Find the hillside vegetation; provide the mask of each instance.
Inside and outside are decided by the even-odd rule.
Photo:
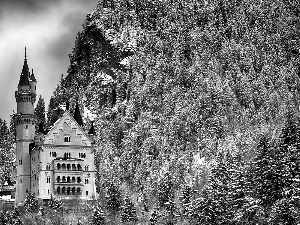
[[[187,0],[100,0],[95,10],[85,18],[82,31],[78,33],[73,51],[70,55],[70,65],[67,76],[61,80],[53,95],[49,105],[48,126],[55,120],[55,107],[71,98],[71,112],[77,100],[95,115],[93,119],[96,131],[98,185],[100,204],[109,218],[125,221],[147,221],[151,224],[295,224],[300,222],[299,204],[300,184],[299,144],[300,38],[300,7],[296,1],[216,0],[209,1]],[[86,119],[86,127],[91,123]]]

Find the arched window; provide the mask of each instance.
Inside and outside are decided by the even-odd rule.
[[[67,195],[70,195],[70,189],[72,188],[68,187],[67,190]]]
[[[66,170],[66,165],[64,164],[62,164],[62,170]]]
[[[62,193],[64,196],[65,192],[65,187],[62,187]]]
[[[65,135],[64,138],[64,142],[70,142],[70,136],[69,135]]]
[[[60,170],[61,168],[61,166],[59,162],[57,165],[57,170]]]
[[[60,182],[60,176],[57,176],[57,182]]]
[[[64,175],[62,178],[62,182],[66,182],[66,179]]]
[[[67,182],[70,183],[70,177],[68,175],[67,180]]]
[[[74,186],[72,189],[72,195],[75,195],[75,192],[76,190]]]
[[[57,187],[57,194],[60,194],[61,188],[59,187]]]
[[[71,167],[70,164],[67,164],[67,170],[70,170]]]
[[[81,178],[79,177],[77,177],[77,183],[80,183],[81,182]]]
[[[72,183],[75,183],[76,182],[76,178],[74,177],[72,177]]]
[[[72,164],[72,170],[76,170],[76,165],[74,164]]]
[[[77,166],[77,170],[81,170],[81,165],[79,163]]]
[[[79,186],[77,189],[77,195],[80,195],[81,194],[81,190]]]

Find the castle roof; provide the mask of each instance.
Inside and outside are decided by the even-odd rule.
[[[72,131],[74,129],[78,129],[82,134],[85,138],[84,139],[88,140],[87,145],[87,146],[91,146],[91,142],[92,142],[91,138],[89,136],[84,130],[72,116],[69,112],[70,111],[65,111],[62,117],[57,120],[54,124],[54,125],[46,135],[45,138],[46,142],[47,142],[51,143],[46,139],[51,139],[50,137],[54,135],[54,133],[57,133],[60,129],[66,129],[69,130],[69,133],[71,136],[74,135]],[[70,124],[68,128],[67,127],[63,128],[66,124]],[[66,130],[65,131],[66,133]],[[75,136],[74,137],[75,139]]]
[[[35,82],[36,82],[36,79],[34,75],[33,68],[32,71],[30,78],[30,81]]]
[[[25,49],[25,55],[24,62],[20,77],[19,84],[20,86],[29,85],[29,74],[30,74],[28,65],[27,61],[26,50],[26,46]]]

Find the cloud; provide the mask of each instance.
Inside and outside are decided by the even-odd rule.
[[[0,76],[1,80],[0,85],[0,103],[1,107],[0,114],[0,118],[8,120],[13,109],[16,109],[16,104],[14,96],[14,91],[16,90],[23,62],[24,54],[24,46],[27,46],[27,51],[29,67],[34,69],[37,80],[37,92],[45,98],[47,104],[59,80],[62,73],[66,74],[69,63],[68,55],[72,52],[77,32],[81,30],[86,14],[91,12],[97,6],[97,0],[49,0],[45,1],[37,0],[2,0],[0,10]]]

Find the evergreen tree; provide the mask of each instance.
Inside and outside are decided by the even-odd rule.
[[[282,190],[283,184],[280,175],[276,173],[276,166],[277,162],[276,161],[278,149],[268,138],[262,137],[259,144],[257,148],[257,154],[255,158],[253,163],[252,168],[249,172],[253,175],[249,177],[249,178],[252,183],[251,185],[253,192],[255,198],[259,199],[263,207],[269,207],[277,201],[277,200],[282,198]]]
[[[61,210],[63,208],[63,204],[61,200],[56,198],[52,196],[52,195],[51,193],[50,199],[51,200],[49,200],[47,205],[53,209],[56,210]]]
[[[160,182],[158,189],[158,200],[160,207],[164,208],[166,203],[173,201],[174,197],[174,188],[172,178],[169,172],[168,172],[164,174]]]
[[[95,225],[104,225],[105,223],[105,215],[100,206],[99,205],[95,207],[93,211],[92,220],[92,224]]]
[[[24,203],[24,208],[26,212],[36,212],[38,208],[38,201],[35,195],[36,194],[31,194],[31,192],[29,192],[26,197]]]
[[[46,124],[45,123],[45,104],[44,97],[43,99],[41,95],[40,94],[38,101],[34,110],[34,116],[37,122],[36,123],[36,132],[38,129],[38,127],[40,123]]]
[[[160,223],[158,223],[159,219],[159,209],[158,207],[154,207],[152,211],[151,212],[149,222],[150,220],[150,225],[156,225]]]
[[[106,196],[105,194],[107,209],[114,214],[118,212],[119,212],[121,205],[121,194],[118,188],[114,183],[110,182],[109,182],[107,187],[106,190]]]
[[[123,199],[123,204],[121,208],[121,218],[122,222],[136,222],[138,220],[137,217],[136,210],[134,205],[129,197],[130,196],[125,196],[124,201]]]

